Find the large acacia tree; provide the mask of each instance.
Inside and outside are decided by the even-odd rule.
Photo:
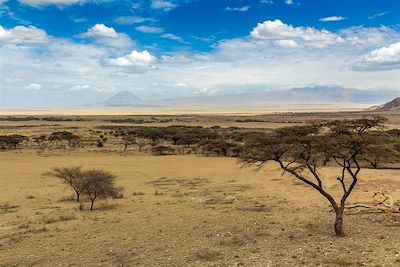
[[[250,139],[245,142],[244,151],[241,156],[241,161],[246,165],[252,165],[260,169],[266,164],[271,161],[277,162],[282,170],[315,189],[329,202],[335,212],[336,217],[334,225],[335,235],[340,236],[344,235],[343,226],[343,217],[346,201],[357,184],[360,171],[366,165],[365,160],[376,156],[370,148],[384,145],[386,149],[390,143],[389,138],[377,137],[384,123],[385,119],[381,117],[376,117],[342,121],[330,121],[310,123],[306,125],[282,128],[276,130],[270,134],[261,135],[256,138]],[[333,193],[328,192],[324,183],[328,178],[335,179],[342,192],[341,196],[335,200]],[[338,174],[331,177],[323,177],[321,170],[325,165],[337,166]],[[393,151],[393,156],[398,156]],[[385,150],[387,154],[389,150]]]

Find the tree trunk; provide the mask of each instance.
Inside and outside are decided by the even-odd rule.
[[[77,191],[76,193],[77,197],[77,202],[81,201],[80,200],[80,195]]]
[[[343,215],[344,207],[340,207],[335,211],[336,213],[336,217],[334,227],[336,236],[344,236],[343,225]]]
[[[92,200],[91,198],[91,206],[90,210],[93,210],[93,207],[95,199],[94,197]]]

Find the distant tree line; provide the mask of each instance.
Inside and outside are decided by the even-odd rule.
[[[90,129],[88,133],[65,131],[56,131],[49,134],[43,134],[30,137],[18,134],[8,135],[0,135],[0,149],[3,150],[30,147],[35,147],[39,150],[50,149],[75,149],[85,147],[97,147],[102,150],[109,145],[116,146],[120,146],[123,151],[134,149],[140,152],[146,151],[155,155],[188,154],[200,154],[206,156],[217,156],[240,157],[244,151],[245,144],[253,140],[257,140],[275,131],[268,129],[250,129],[233,127],[223,128],[216,126],[208,128],[199,126],[179,126],[157,127],[135,126],[101,126],[94,129]],[[372,146],[369,150],[369,154],[375,156],[366,158],[362,161],[367,163],[373,168],[378,168],[385,162],[389,162],[396,159],[390,154],[391,148],[400,152],[400,129],[391,129],[386,131],[382,131],[375,133],[377,140],[380,139],[383,143]],[[327,157],[325,164],[330,163]]]

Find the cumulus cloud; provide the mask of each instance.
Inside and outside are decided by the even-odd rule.
[[[288,5],[293,5],[294,4],[293,0],[285,0],[285,3]]]
[[[332,22],[339,21],[347,19],[346,17],[338,16],[330,16],[328,17],[320,18],[319,21],[326,22]]]
[[[151,7],[153,9],[167,11],[171,10],[177,7],[177,4],[174,3],[169,1],[161,0],[152,0]]]
[[[101,24],[95,24],[93,27],[89,28],[87,32],[77,35],[81,38],[91,38],[95,39],[98,43],[108,46],[119,47],[128,47],[133,45],[133,42],[127,34],[123,33],[118,33],[114,28],[106,26],[107,25]]]
[[[150,67],[152,63],[154,63],[156,59],[153,55],[152,55],[146,50],[145,50],[141,52],[134,50],[131,53],[121,57],[109,59],[106,63],[111,66],[124,67]]]
[[[239,38],[226,40],[215,43],[212,50],[207,52],[183,51],[171,51],[156,58],[152,52],[132,47],[120,49],[99,45],[98,40],[116,41],[114,33],[89,37],[95,42],[80,42],[48,36],[49,40],[38,49],[36,45],[15,45],[11,43],[2,46],[2,61],[7,63],[7,67],[2,69],[0,80],[2,90],[3,102],[10,106],[36,103],[51,98],[54,105],[68,103],[72,104],[102,102],[106,95],[135,85],[135,93],[149,99],[162,98],[166,95],[173,97],[192,96],[198,92],[204,94],[211,92],[231,94],[239,90],[244,93],[272,89],[285,89],[293,87],[323,84],[334,84],[352,88],[391,88],[399,90],[397,63],[385,63],[391,56],[392,45],[400,41],[400,33],[396,28],[382,27],[373,28],[361,27],[353,27],[325,33],[343,39],[344,43],[322,46],[318,49],[313,49],[316,41],[309,41],[310,37],[317,35],[317,41],[325,44],[319,30],[303,26],[297,27],[281,23],[266,26],[262,22],[253,36],[248,28],[249,34]],[[386,71],[353,71],[352,62],[358,62],[364,66],[369,66],[371,70],[386,69]],[[39,92],[28,91],[26,87],[31,81],[44,86]],[[38,99],[19,96],[29,94]],[[161,34],[161,38],[174,36]],[[123,34],[113,29],[119,35]]]
[[[298,47],[298,45],[295,41],[291,40],[278,40],[274,42],[274,44],[281,47],[290,48],[294,48]]]
[[[163,32],[164,30],[163,28],[150,26],[144,25],[140,25],[142,26],[135,27],[136,30],[143,33],[154,34],[158,34]]]
[[[102,24],[96,24],[88,30],[83,36],[90,37],[95,37],[114,38],[114,39],[119,37],[118,33],[115,30],[115,29],[111,27],[107,27],[106,25]]]
[[[357,63],[352,66],[352,69],[358,71],[379,71],[400,69],[400,41],[381,48],[375,49],[364,56],[362,61]]]
[[[398,42],[390,45],[386,47],[379,48],[374,50],[367,55],[364,60],[369,63],[380,63],[378,64],[385,63],[400,63],[400,42]]]
[[[84,0],[18,0],[23,4],[29,5],[31,6],[38,7],[50,5],[54,5],[63,6],[70,5],[87,2]]]
[[[248,4],[247,6],[237,7],[231,7],[229,6],[225,8],[225,11],[229,11],[244,12],[249,10],[250,8],[250,7]]]
[[[318,30],[314,28],[301,26],[297,27],[283,23],[281,20],[278,19],[273,21],[269,20],[259,24],[251,31],[250,36],[256,40],[291,40],[297,43],[301,42],[304,46],[319,47],[325,47],[329,45],[343,44],[345,41],[343,38],[336,34],[325,30]]]
[[[23,44],[43,44],[48,42],[48,37],[47,33],[43,30],[32,26],[17,26],[9,30],[4,28],[0,25],[0,43]]]
[[[25,85],[25,89],[33,91],[39,91],[43,86],[40,84],[36,83],[32,83],[30,84],[26,86]]]

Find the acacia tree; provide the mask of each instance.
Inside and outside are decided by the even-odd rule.
[[[80,138],[79,137],[79,136],[67,131],[58,131],[60,132],[55,132],[51,133],[48,139],[51,143],[55,142],[56,143],[62,143],[63,141],[67,141],[70,148],[71,147],[75,147],[78,143]]]
[[[399,156],[398,152],[396,152],[393,146],[393,144],[390,144],[390,146],[385,146],[383,145],[379,146],[375,145],[370,147],[367,151],[367,155],[364,159],[366,162],[370,164],[372,168],[376,169],[383,163],[394,163],[399,161]]]
[[[106,198],[111,197],[115,198],[119,196],[122,189],[115,186],[115,182],[116,176],[108,172],[101,170],[88,170],[83,172],[84,179],[82,184],[82,188],[87,196],[91,199],[91,205],[90,210],[93,210],[94,203],[97,198]]]
[[[59,168],[59,167],[52,168],[52,170],[46,173],[45,174],[45,175],[57,178],[61,180],[64,183],[68,185],[75,191],[76,195],[77,202],[81,201],[80,200],[80,196],[83,191],[83,182],[85,177],[84,176],[82,170],[80,166],[73,166],[71,167],[63,167]]]
[[[362,168],[362,162],[371,155],[367,150],[372,146],[382,145],[382,138],[377,143],[376,133],[372,134],[373,130],[382,129],[385,119],[381,117],[375,117],[370,119],[366,118],[346,121],[318,122],[302,126],[287,127],[279,129],[270,134],[266,134],[256,139],[251,139],[245,142],[244,150],[240,157],[244,165],[252,165],[260,169],[271,160],[277,162],[282,170],[315,189],[328,200],[336,215],[334,226],[335,233],[338,237],[344,235],[343,226],[343,214],[347,200],[357,183],[359,174]],[[326,177],[322,177],[321,168],[326,162],[338,166],[338,176],[332,177],[336,179],[342,191],[341,197],[336,200],[327,190],[324,184]]]

